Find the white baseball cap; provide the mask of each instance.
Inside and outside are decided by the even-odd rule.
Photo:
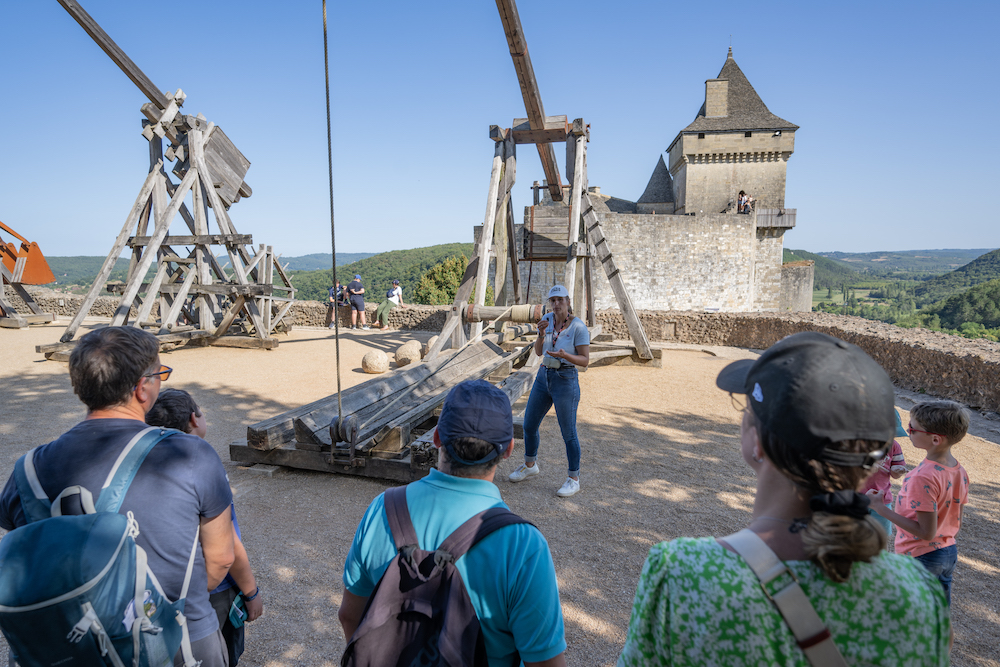
[[[569,298],[569,293],[567,288],[562,285],[556,284],[549,290],[547,298],[558,297],[562,297]]]

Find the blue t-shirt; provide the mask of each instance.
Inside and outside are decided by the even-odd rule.
[[[169,599],[176,600],[180,595],[192,545],[202,517],[213,518],[232,504],[232,495],[222,462],[212,446],[197,436],[177,433],[162,440],[149,452],[127,492],[120,510],[122,514],[132,512],[140,528],[136,543],[146,551],[149,565]],[[140,431],[148,427],[144,422],[127,419],[96,419],[82,421],[53,442],[35,449],[34,463],[38,479],[51,501],[66,487],[80,485],[88,489],[96,501],[107,476],[125,445]],[[210,605],[204,557],[199,543],[184,611],[192,642],[213,634],[218,627],[217,617]],[[11,475],[0,497],[0,527],[10,531],[26,523],[15,483]]]
[[[550,351],[560,349],[575,355],[577,346],[590,344],[590,333],[582,319],[574,316],[565,329],[557,334],[554,329],[554,314],[550,312],[544,315],[542,319],[547,320],[548,324],[546,329],[542,352],[544,357]],[[563,364],[571,363],[561,359]]]
[[[525,523],[502,528],[483,539],[454,564],[462,577],[481,624],[490,666],[510,666],[515,650],[528,662],[540,662],[554,657],[566,650],[564,627],[553,562],[545,539],[537,529]],[[467,519],[484,510],[497,506],[506,507],[495,484],[482,480],[455,477],[432,469],[429,476],[407,486],[407,505],[422,549],[434,550]],[[360,523],[345,563],[343,581],[347,590],[361,597],[368,597],[397,553],[384,508],[383,495],[379,495],[370,505]]]

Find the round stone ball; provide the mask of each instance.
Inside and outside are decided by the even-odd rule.
[[[366,373],[373,374],[379,374],[387,372],[389,368],[389,360],[385,352],[378,350],[371,350],[364,355],[362,362],[362,368]]]
[[[423,356],[426,356],[429,352],[432,346],[435,344],[439,337],[440,336],[436,335],[429,338],[422,350]]]
[[[398,368],[421,360],[421,349],[419,341],[413,340],[404,344],[398,348],[395,354],[395,360]]]

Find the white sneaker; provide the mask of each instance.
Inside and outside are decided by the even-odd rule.
[[[363,330],[370,330],[371,328],[371,327],[367,325],[364,325],[360,328]]]
[[[529,467],[523,463],[511,473],[509,474],[508,478],[510,482],[520,482],[531,476],[535,476],[539,474],[539,466],[537,461],[534,466]]]
[[[568,476],[566,481],[558,491],[556,495],[560,497],[569,497],[574,495],[580,491],[580,484],[578,480],[575,480]]]

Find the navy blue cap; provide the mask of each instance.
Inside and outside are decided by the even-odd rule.
[[[502,455],[513,439],[512,411],[507,395],[495,386],[483,380],[461,382],[450,391],[445,401],[437,425],[437,433],[451,460],[464,465],[475,465],[488,462]],[[462,437],[478,438],[490,443],[495,447],[495,451],[476,461],[465,460],[456,453],[451,443]]]
[[[354,280],[361,280],[361,275],[357,274],[354,276]]]
[[[717,387],[729,392],[748,395],[747,402],[762,425],[790,445],[795,445],[809,459],[831,462],[838,465],[869,467],[873,458],[884,457],[885,448],[869,453],[851,454],[828,447],[832,443],[857,439],[889,443],[897,431],[892,382],[882,367],[860,348],[826,334],[809,331],[790,335],[769,348],[756,360],[743,359],[730,364],[721,371],[716,380]]]

